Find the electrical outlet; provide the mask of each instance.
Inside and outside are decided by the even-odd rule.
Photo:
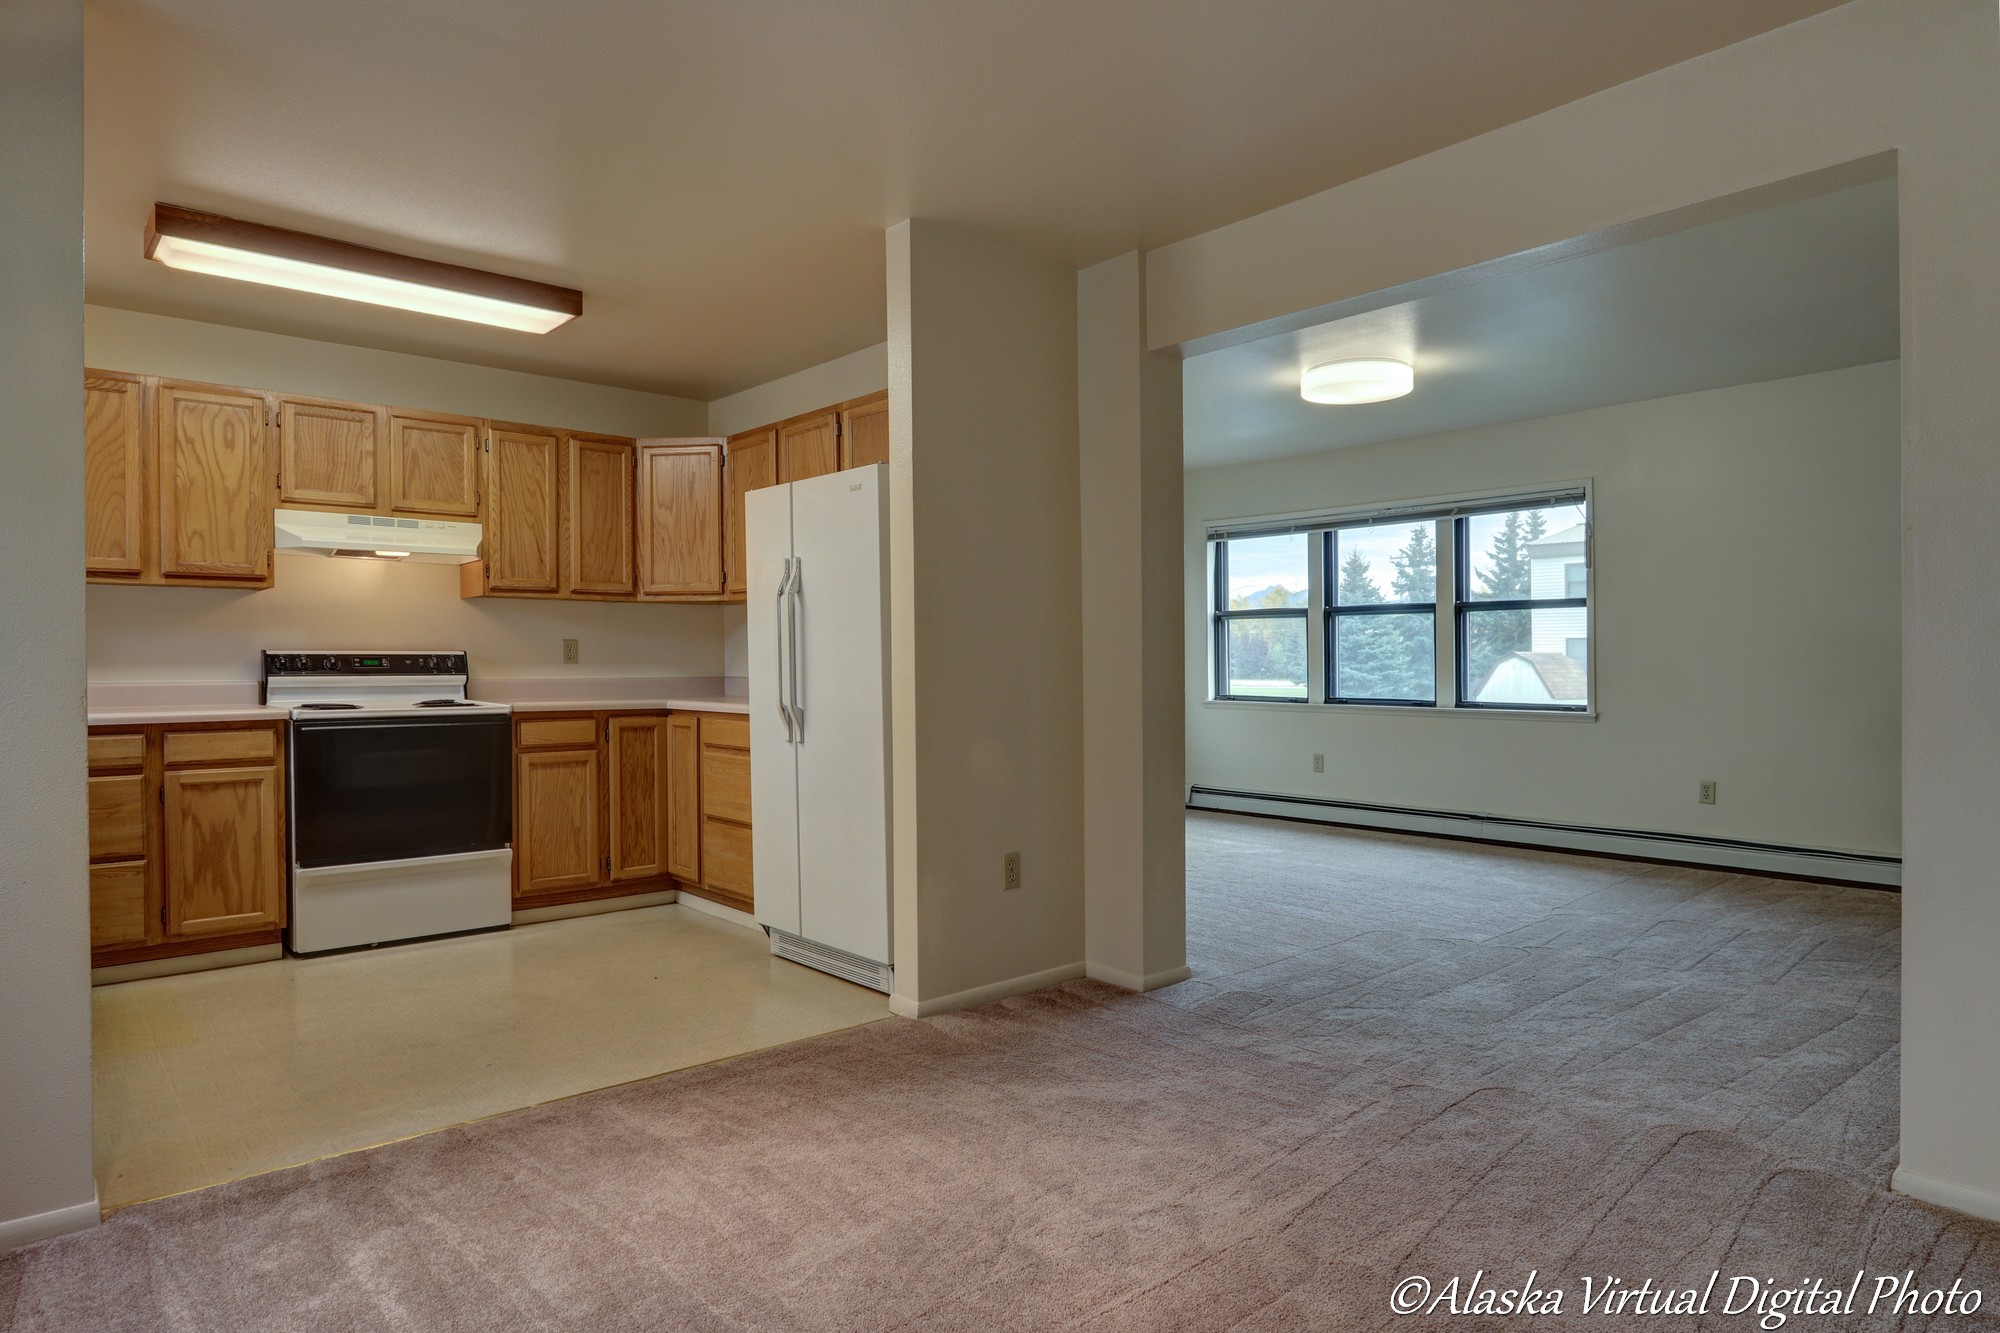
[[[1312,771],[1315,773],[1324,773],[1325,770],[1323,754],[1315,753],[1312,757]]]
[[[578,664],[580,660],[579,647],[579,640],[572,638],[563,638],[562,643],[562,660],[564,664]]]
[[[1003,888],[1009,891],[1018,889],[1022,886],[1021,867],[1021,855],[1018,851],[1004,854],[1003,873]]]
[[[1713,780],[1702,780],[1699,785],[1699,803],[1707,805],[1717,805],[1717,782]]]

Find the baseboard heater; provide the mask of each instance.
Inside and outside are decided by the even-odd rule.
[[[1674,833],[1557,823],[1493,815],[1404,807],[1283,794],[1234,790],[1193,785],[1186,805],[1191,809],[1270,815],[1301,820],[1682,862],[1891,887],[1901,886],[1901,857]]]

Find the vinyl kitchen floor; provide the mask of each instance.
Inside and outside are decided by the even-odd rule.
[[[522,926],[506,932],[101,986],[93,992],[96,1170],[102,1206],[112,1209],[885,1018],[887,997],[771,956],[762,934],[676,904]]]

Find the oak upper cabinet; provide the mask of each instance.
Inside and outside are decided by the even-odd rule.
[[[722,440],[649,440],[638,444],[638,506],[637,511],[638,593],[641,598],[719,598],[724,592]]]
[[[669,733],[667,716],[660,715],[613,717],[607,722],[607,824],[609,848],[609,880],[616,881],[660,878],[668,873]]]
[[[392,514],[433,516],[453,521],[474,521],[480,516],[480,442],[483,423],[472,418],[396,411],[389,415],[389,476],[387,488],[387,507]]]
[[[700,844],[701,840],[700,743],[698,714],[674,713],[667,718],[668,873],[677,880],[698,884],[701,879]]]
[[[830,410],[812,416],[784,423],[779,428],[779,480],[783,482],[799,481],[840,470],[839,413]]]
[[[884,391],[843,405],[839,413],[840,427],[840,467],[844,469],[889,462],[888,394]]]
[[[565,439],[563,593],[570,596],[630,598],[634,593],[635,440],[570,432]]]
[[[727,545],[725,553],[726,593],[740,596],[747,590],[744,497],[748,491],[778,484],[780,480],[776,426],[732,436],[726,446],[727,501],[725,515]]]
[[[600,840],[603,816],[600,756],[594,735],[588,748],[524,752],[516,757],[517,789],[515,818],[516,892],[518,897],[590,887],[603,882],[604,868]]]
[[[87,369],[84,388],[86,573],[91,576],[131,581],[145,572],[144,552],[148,503],[146,488],[146,383],[140,376]]]
[[[167,581],[194,580],[268,586],[272,572],[274,477],[264,395],[242,390],[161,380],[155,394],[154,433],[159,495],[160,572]]]
[[[560,591],[560,481],[563,470],[562,440],[555,431],[496,423],[490,427],[486,451],[486,521],[483,537],[484,591],[554,595]]]
[[[167,770],[164,777],[163,808],[166,925],[169,935],[181,937],[239,934],[283,925],[285,885],[279,813],[282,803],[278,768],[268,765]]]
[[[385,449],[385,412],[377,407],[295,396],[279,396],[276,415],[279,449],[279,503],[297,507],[372,511],[378,506],[380,461]]]

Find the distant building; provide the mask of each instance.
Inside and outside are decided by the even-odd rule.
[[[1588,702],[1588,672],[1580,659],[1563,653],[1541,652],[1516,652],[1504,657],[1496,664],[1474,696],[1477,703],[1574,704]]]

